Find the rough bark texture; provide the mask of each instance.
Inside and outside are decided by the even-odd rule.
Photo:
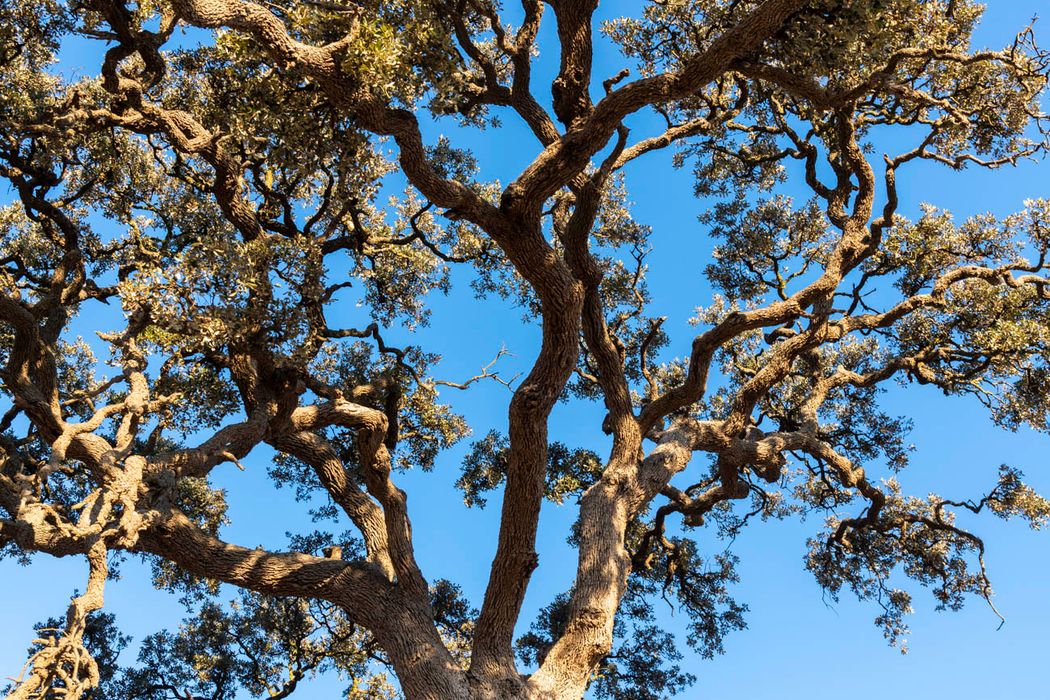
[[[1040,392],[1025,389],[1043,362],[1050,206],[964,236],[944,222],[933,264],[905,258],[917,238],[884,240],[901,228],[894,172],[915,159],[996,167],[1045,150],[1046,141],[1024,135],[1047,127],[1036,109],[1050,61],[1025,35],[1008,51],[967,53],[955,36],[952,3],[919,3],[945,34],[941,44],[893,47],[861,75],[819,61],[849,31],[874,31],[882,6],[852,11],[844,3],[797,0],[699,4],[694,18],[673,3],[618,39],[647,69],[633,81],[626,70],[603,81],[604,97],[594,99],[595,0],[551,0],[559,58],[550,114],[533,92],[531,70],[544,4],[522,0],[522,25],[512,31],[487,0],[405,3],[396,27],[378,3],[302,3],[323,17],[313,24],[279,6],[247,0],[170,0],[153,25],[122,0],[90,0],[90,35],[109,41],[99,82],[47,101],[26,118],[3,117],[0,174],[11,182],[29,229],[39,227],[52,253],[42,264],[20,248],[3,260],[0,324],[5,328],[3,383],[12,408],[0,421],[0,544],[58,556],[85,555],[91,566],[85,594],[72,600],[63,631],[36,654],[9,696],[21,700],[55,689],[74,700],[100,683],[99,669],[82,644],[88,615],[101,608],[110,551],[147,553],[189,575],[263,594],[325,602],[369,633],[410,700],[580,700],[615,646],[617,614],[630,585],[663,561],[667,591],[686,566],[682,544],[666,534],[671,515],[692,526],[784,479],[789,455],[813,474],[801,512],[859,500],[862,514],[838,521],[811,565],[825,586],[884,591],[885,579],[862,586],[854,547],[882,537],[901,562],[942,542],[977,555],[981,570],[951,588],[946,564],[921,560],[923,582],[942,580],[949,606],[964,592],[990,596],[980,540],[952,524],[951,508],[1020,515],[1038,523],[1049,510],[1012,472],[981,502],[909,501],[866,475],[867,428],[883,419],[865,404],[879,383],[903,377],[988,401],[1012,391],[1008,408],[1032,425],[1046,418]],[[500,524],[487,587],[463,653],[453,644],[415,557],[407,496],[395,483],[398,444],[420,439],[407,391],[432,397],[436,384],[417,374],[412,352],[386,345],[376,321],[363,330],[329,328],[324,309],[348,282],[331,279],[326,256],[339,252],[372,264],[361,279],[377,285],[383,252],[409,244],[444,264],[484,258],[476,250],[460,257],[427,238],[430,209],[470,228],[512,272],[543,330],[540,349],[510,398]],[[709,214],[727,241],[711,266],[734,306],[705,318],[681,366],[653,361],[664,319],[645,317],[644,252],[625,287],[602,245],[646,247],[605,222],[620,207],[617,175],[636,159],[678,144],[699,154],[698,189],[734,181],[756,189],[763,168],[798,160],[816,202],[808,219],[782,202],[758,213],[774,221],[775,245],[747,215]],[[296,200],[295,184],[223,129],[221,109],[161,96],[175,60],[161,49],[179,27],[214,30],[255,62],[231,79],[289,87],[282,99],[311,99],[328,126],[349,124],[362,141],[389,136],[399,169],[424,206],[406,218],[412,234],[386,239],[363,222],[363,205],[337,191],[351,169],[335,158],[318,166],[317,185]],[[210,326],[183,327],[160,302],[133,297],[134,284],[157,277],[187,235],[174,199],[153,211],[167,235],[147,238],[128,214],[129,238],[110,249],[88,238],[76,200],[120,185],[117,164],[60,188],[66,170],[83,167],[73,150],[43,164],[38,154],[67,138],[102,139],[115,133],[136,139],[163,177],[202,194],[232,238],[222,242],[258,272]],[[369,77],[382,56],[354,62],[376,25],[409,33],[415,16],[450,45],[431,54],[460,67],[448,101],[434,108],[476,119],[486,107],[507,107],[535,134],[540,154],[506,187],[486,189],[455,170],[459,161],[426,144],[410,100],[442,91],[425,83],[396,98]],[[218,520],[187,506],[179,490],[266,445],[316,483],[363,540],[362,558],[251,549],[221,540]],[[516,663],[515,630],[537,561],[537,529],[553,466],[548,424],[553,407],[570,390],[590,395],[603,404],[612,447],[598,468],[579,477],[578,563],[561,624],[525,675]],[[161,429],[178,417],[185,391],[160,392],[156,376],[175,377],[184,363],[203,367],[232,386],[237,414],[194,447],[166,441]],[[128,313],[126,330],[104,336],[120,374],[106,384],[68,389],[71,360],[61,336],[78,305],[113,299]],[[334,380],[320,371],[328,343],[346,338],[373,341],[387,364],[364,378],[347,369]],[[884,161],[881,177],[864,151],[871,124],[929,129],[919,147]],[[904,298],[882,310],[868,306],[868,281],[900,273]],[[623,120],[650,108],[667,120],[666,132],[634,140]],[[669,484],[700,452],[711,456],[710,472],[682,491]],[[994,252],[1022,228],[1037,262]],[[55,501],[48,479],[74,479],[81,502]],[[275,341],[292,315],[304,329],[292,351]],[[112,285],[96,282],[87,255],[108,257]],[[990,126],[991,102],[1010,95],[1009,118]],[[216,325],[230,337],[210,345],[191,344]],[[718,396],[708,396],[709,375],[720,370],[728,378]],[[278,281],[302,273],[290,306]],[[257,110],[295,121],[276,100]],[[828,428],[826,411],[839,410],[846,428]],[[876,350],[854,343],[871,336],[889,339]],[[17,418],[32,426],[24,439],[12,437]],[[808,32],[836,27],[818,46]],[[784,272],[788,259],[805,262],[801,272]],[[0,63],[5,70],[21,59],[19,49]],[[318,211],[300,223],[304,200]]]

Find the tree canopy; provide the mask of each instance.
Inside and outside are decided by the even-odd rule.
[[[596,22],[597,0],[240,0],[0,0],[0,168],[8,203],[0,209],[0,555],[82,557],[90,566],[64,616],[40,623],[9,698],[286,698],[321,671],[342,673],[349,698],[635,700],[671,697],[694,682],[656,605],[667,599],[689,616],[687,644],[705,657],[721,653],[724,635],[744,627],[746,606],[734,598],[736,558],[723,546],[757,519],[815,518],[805,563],[826,595],[872,600],[887,641],[903,646],[914,588],[929,588],[939,607],[957,611],[970,597],[993,601],[983,540],[956,517],[980,513],[1046,525],[1050,506],[1011,464],[989,472],[984,493],[907,494],[894,476],[909,465],[909,417],[890,414],[880,401],[887,386],[932,385],[947,395],[981,403],[999,427],[1050,430],[1050,199],[1018,203],[1018,214],[960,219],[931,203],[914,220],[902,216],[896,175],[920,163],[994,171],[1047,153],[1050,121],[1042,110],[1050,62],[1030,26],[1002,49],[971,45],[983,8],[970,0],[676,0],[641,3],[620,20]],[[470,602],[456,582],[429,577],[416,561],[408,494],[397,485],[409,470],[428,471],[458,441],[470,443],[456,483],[466,504],[501,508],[485,596]],[[671,239],[708,280],[714,296],[695,300],[694,335],[669,333],[647,283],[653,231],[633,215],[625,174],[641,159],[668,157],[694,185],[701,214]],[[444,376],[424,330],[442,293],[470,315],[488,298],[541,332],[521,377],[502,370],[508,348],[471,378]],[[275,502],[302,500],[314,516],[277,548],[227,540],[227,497],[214,474],[265,454]],[[154,585],[180,594],[190,614],[180,627],[148,636],[130,667],[116,659],[129,640],[103,606],[107,581],[138,559],[152,567]],[[537,559],[537,530],[544,500],[575,509],[576,580],[532,621],[518,619]],[[485,170],[461,134],[497,134],[510,121],[524,125],[530,142],[502,144],[528,165],[502,183]],[[455,393],[505,386],[505,429],[477,434],[455,409]],[[550,439],[551,412],[559,402],[600,408],[584,445]],[[90,75],[69,75],[60,65],[71,50],[98,58]],[[551,81],[539,80],[541,32],[550,29]],[[595,69],[596,43],[617,47],[619,65]]]

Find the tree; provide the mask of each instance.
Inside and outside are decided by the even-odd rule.
[[[1009,465],[973,500],[907,496],[891,475],[907,465],[907,417],[888,416],[878,401],[886,383],[925,384],[982,402],[998,425],[1047,430],[1050,418],[1050,200],[1030,201],[1018,215],[957,220],[933,206],[914,222],[898,214],[897,172],[919,161],[993,170],[1047,152],[1050,124],[1040,108],[1050,65],[1029,27],[1002,51],[970,46],[982,9],[969,0],[692,0],[646,3],[639,16],[594,26],[597,0],[524,0],[512,9],[488,0],[141,0],[9,0],[0,5],[0,169],[13,199],[0,213],[3,417],[0,421],[0,544],[7,555],[85,556],[91,575],[62,620],[46,622],[10,698],[232,698],[239,690],[286,698],[310,672],[335,668],[351,679],[350,697],[469,698],[664,698],[692,682],[652,606],[663,595],[691,616],[689,643],[706,655],[718,653],[725,633],[742,627],[744,607],[730,596],[735,559],[698,541],[701,531],[730,539],[753,519],[821,514],[827,526],[809,542],[808,568],[831,597],[846,589],[880,606],[878,621],[891,643],[901,643],[911,599],[901,575],[929,589],[945,609],[992,595],[981,539],[955,520],[968,510],[1045,524],[1050,508]],[[484,598],[475,611],[453,582],[428,580],[416,561],[401,471],[430,468],[441,451],[470,432],[441,395],[495,381],[511,388],[506,430],[474,441],[458,481],[468,505],[484,506],[487,491],[503,489],[497,548]],[[651,307],[646,278],[650,228],[632,218],[622,173],[664,149],[693,171],[713,249],[705,273],[718,295],[702,302],[691,343],[671,338]],[[436,378],[437,355],[416,343],[391,342],[392,329],[424,327],[431,298],[465,279],[476,295],[502,297],[542,327],[542,341],[526,376],[508,380],[495,362],[467,381]],[[226,494],[208,479],[215,469],[272,448],[271,478],[316,505],[320,530],[297,532],[283,552],[225,542]],[[180,592],[195,615],[176,632],[158,632],[140,646],[140,667],[116,670],[114,658],[127,641],[100,610],[111,565],[133,555],[152,563],[156,585]],[[515,641],[544,499],[578,504],[576,581]],[[423,138],[431,124],[457,123],[456,133],[497,128],[502,118],[527,124],[538,155],[506,185],[490,179],[455,138]],[[601,406],[605,452],[549,440],[549,416],[559,400]],[[554,23],[559,64],[546,101],[532,74],[542,22]],[[55,58],[86,45],[98,54],[98,75],[64,79]],[[122,314],[89,342],[76,337],[76,321],[108,305]],[[597,41],[619,47],[623,71],[595,75]],[[221,583],[243,590],[233,607],[214,602]],[[809,202],[784,196],[785,181],[809,188]],[[631,129],[646,112],[659,116],[662,130]]]

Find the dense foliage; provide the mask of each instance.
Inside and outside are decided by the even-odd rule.
[[[33,553],[86,557],[91,573],[63,617],[41,623],[9,698],[285,698],[319,672],[339,672],[350,698],[571,698],[656,699],[679,693],[695,680],[655,606],[667,599],[690,617],[687,643],[706,657],[721,653],[724,634],[745,627],[746,606],[732,598],[736,559],[721,546],[754,520],[817,515],[826,525],[810,539],[806,565],[832,598],[845,590],[875,602],[887,640],[903,645],[914,585],[927,587],[944,609],[992,595],[982,540],[955,521],[964,510],[1045,525],[1050,505],[1006,465],[972,501],[905,494],[892,475],[908,467],[908,417],[889,415],[879,401],[886,383],[925,384],[982,402],[1001,427],[1050,430],[1050,200],[1028,201],[1016,215],[959,220],[930,204],[915,221],[898,214],[897,172],[918,161],[992,170],[1046,153],[1050,124],[1041,109],[1050,63],[1030,27],[998,51],[970,46],[983,9],[970,0],[682,0],[640,3],[635,15],[595,26],[596,0],[524,0],[506,9],[493,0],[0,0],[0,173],[9,196],[0,211],[0,553],[28,561]],[[431,468],[442,451],[472,433],[447,397],[493,382],[509,387],[506,430],[474,436],[457,484],[470,508],[502,499],[502,517],[489,585],[475,610],[455,582],[427,579],[416,563],[402,471]],[[699,263],[716,296],[697,300],[694,339],[671,338],[646,286],[651,229],[633,218],[623,174],[638,159],[665,149],[695,186],[714,253]],[[423,343],[390,344],[390,329],[424,329],[433,298],[465,280],[464,314],[475,297],[496,297],[542,329],[542,344],[526,375],[510,379],[495,361],[469,380],[436,376],[440,358]],[[277,496],[310,502],[315,516],[278,551],[226,542],[227,494],[211,481],[213,470],[270,449]],[[102,605],[112,566],[133,556],[147,561],[156,585],[181,595],[188,619],[139,641],[137,662],[118,656],[129,641]],[[580,511],[570,542],[580,553],[576,581],[517,639],[514,632],[536,558],[537,523],[544,498]],[[509,183],[496,181],[454,137],[424,140],[422,125],[456,123],[455,133],[498,128],[519,119],[535,137],[535,160]],[[606,415],[586,447],[549,440],[547,419],[558,400],[598,404]],[[557,75],[547,93],[531,84],[541,22],[556,24]],[[619,49],[622,72],[592,77],[595,42]],[[72,51],[96,57],[94,74],[69,76],[60,61]],[[626,122],[647,111],[659,116],[663,132],[634,134]],[[876,157],[876,139],[900,150]]]

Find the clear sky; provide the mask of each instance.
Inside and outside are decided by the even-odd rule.
[[[733,593],[750,607],[747,630],[728,636],[725,655],[706,662],[687,653],[683,665],[700,679],[682,698],[775,696],[783,700],[866,699],[932,696],[957,699],[1050,698],[1050,535],[988,517],[969,521],[988,546],[987,564],[1007,623],[997,631],[999,621],[981,601],[974,600],[960,613],[936,613],[934,598],[917,588],[908,656],[888,647],[872,622],[878,609],[845,596],[837,603],[827,600],[803,565],[806,538],[820,528],[819,520],[754,523],[734,544],[742,580]],[[889,392],[884,405],[914,418],[912,467],[899,477],[907,491],[918,496],[933,490],[952,498],[969,498],[993,484],[998,466],[1004,463],[1022,468],[1035,489],[1050,495],[1049,439],[1029,432],[1008,433],[995,428],[975,400],[943,398],[936,389],[913,386]],[[640,159],[626,174],[636,219],[654,228],[649,277],[656,311],[669,317],[665,327],[673,340],[664,358],[685,355],[694,330],[686,321],[711,295],[702,273],[711,247],[696,219],[707,204],[693,197],[689,171],[674,171],[665,152]],[[401,474],[398,484],[408,492],[418,557],[427,577],[458,581],[474,604],[481,600],[496,539],[498,495],[491,496],[488,510],[466,510],[454,485],[469,439],[442,455],[434,472]],[[538,346],[538,328],[521,322],[521,313],[496,300],[474,301],[461,273],[457,292],[433,299],[432,325],[414,338],[393,328],[393,341],[418,342],[444,355],[437,373],[448,380],[469,377],[504,345],[515,355],[499,365],[509,374],[527,368]],[[955,173],[936,165],[917,164],[900,173],[901,214],[915,217],[920,203],[929,202],[964,216],[987,211],[1002,215],[1019,209],[1024,198],[1050,197],[1050,162],[1027,162],[1014,169]],[[0,676],[18,673],[34,622],[62,612],[73,589],[84,586],[86,564],[38,556],[29,569],[4,560],[0,567]],[[237,544],[282,546],[285,532],[305,523],[305,507],[268,485],[265,471],[268,455],[258,451],[245,460],[245,473],[227,464],[216,470],[215,483],[229,490],[231,524],[224,536]],[[175,625],[184,613],[174,597],[151,589],[145,568],[131,560],[123,568],[123,579],[107,584],[107,608],[136,640],[160,628]],[[526,600],[522,632],[538,610],[571,584],[576,554],[564,543],[576,507],[545,505],[539,540],[540,562]],[[429,139],[448,134],[455,145],[472,147],[485,176],[506,182],[539,151],[530,134],[508,114],[503,128],[477,136],[445,122],[425,125]],[[481,437],[491,428],[505,429],[508,391],[493,383],[446,396]],[[1044,0],[1000,0],[990,4],[976,44],[1001,48],[1046,4]],[[552,439],[603,452],[606,443],[598,428],[602,417],[595,407],[560,403],[551,419]],[[598,47],[595,82],[615,74],[621,65],[607,47]],[[97,53],[67,54],[62,63],[87,75],[97,71]],[[300,690],[302,697],[333,697],[338,683],[323,679]],[[554,73],[556,57],[542,52],[533,85],[539,87]],[[606,2],[600,14],[606,18],[635,10],[636,2]],[[672,629],[684,629],[684,616],[664,607],[661,612]],[[713,555],[725,545],[701,533],[701,550]],[[86,334],[102,327],[103,319],[79,319],[77,329]],[[546,18],[542,47],[551,47],[553,15]],[[643,116],[629,125],[640,135],[652,124]],[[1050,44],[1050,22],[1038,31]],[[136,649],[133,644],[122,659],[130,662]]]

